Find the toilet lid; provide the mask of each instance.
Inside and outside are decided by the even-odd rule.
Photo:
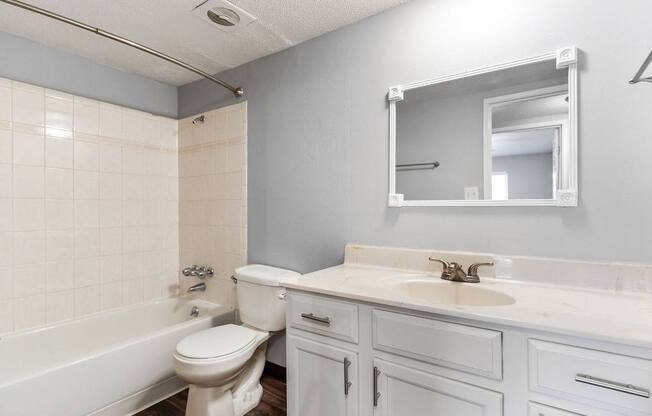
[[[244,349],[254,343],[256,336],[256,332],[248,328],[231,324],[220,326],[200,331],[185,338],[178,343],[176,349],[177,353],[187,358],[202,359],[215,358],[231,354]]]

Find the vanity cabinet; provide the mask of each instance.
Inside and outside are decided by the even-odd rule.
[[[288,362],[288,416],[433,416],[652,416],[652,351],[647,349],[468,320],[290,290],[288,294],[287,334]]]
[[[404,366],[378,359],[374,359],[374,369],[376,401],[373,412],[374,416],[402,416],[406,415],[417,416],[443,415],[452,416],[502,416],[502,394],[498,393]]]
[[[287,340],[288,390],[288,410],[290,415],[313,416],[358,416],[358,358],[356,352],[322,344],[317,342],[289,335]]]

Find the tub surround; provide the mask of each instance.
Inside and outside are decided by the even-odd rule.
[[[177,121],[114,105],[6,79],[0,77],[0,334],[22,331],[84,317],[99,312],[175,295],[178,284],[178,212]]]
[[[214,277],[203,280],[207,286],[206,292],[195,292],[192,296],[202,298],[234,309],[236,303],[234,285],[230,278],[236,268],[246,264],[247,242],[247,186],[246,182],[247,154],[246,102],[245,102],[182,119],[179,123],[179,133],[180,263],[182,268],[194,265],[206,265],[214,268]],[[186,278],[180,276],[182,294],[191,286],[203,281],[197,278]],[[200,115],[204,116],[203,122],[192,123]]]
[[[460,318],[472,319],[483,322],[553,332],[594,339],[652,348],[652,266],[578,262],[563,260],[518,257],[510,258],[485,254],[389,248],[354,245],[347,245],[344,264],[284,281],[285,286],[290,289]],[[441,266],[428,261],[429,256],[460,262],[464,265],[498,258],[496,268],[480,269],[481,284],[461,283],[501,292],[514,298],[515,304],[501,306],[471,306],[438,304],[417,299],[398,290],[395,285],[403,281],[425,278],[440,282]],[[511,276],[489,277],[507,271],[511,268]],[[441,281],[445,284],[460,284]]]

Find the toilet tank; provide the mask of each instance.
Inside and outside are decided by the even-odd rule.
[[[285,328],[285,313],[286,307],[285,290],[281,285],[281,281],[287,278],[298,277],[300,273],[284,269],[263,265],[253,264],[236,269],[237,286],[236,287],[240,319],[243,323],[265,331],[278,331]]]

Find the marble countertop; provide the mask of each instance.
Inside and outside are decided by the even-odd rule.
[[[286,288],[413,310],[529,329],[548,331],[569,335],[614,342],[652,349],[652,295],[648,294],[614,292],[606,290],[595,290],[502,279],[483,278],[479,284],[446,282],[435,276],[421,272],[355,264],[344,264],[285,280],[283,284]],[[470,306],[439,304],[417,299],[401,291],[396,285],[405,280],[431,278],[444,284],[466,285],[499,291],[516,299],[514,304],[502,306]]]

